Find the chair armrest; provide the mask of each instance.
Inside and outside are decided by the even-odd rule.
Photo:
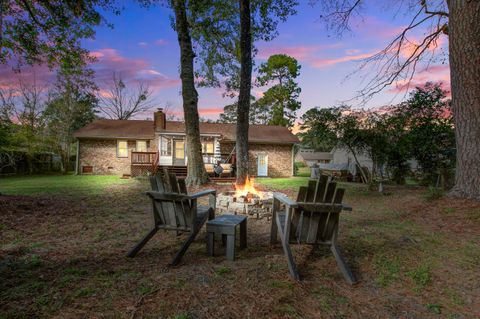
[[[275,192],[274,194],[273,192],[273,197],[278,200],[282,203],[291,207],[294,208],[298,207],[298,206],[297,202],[294,201],[289,198],[283,194],[281,193]]]
[[[345,211],[353,211],[353,210],[352,206],[351,206],[347,204],[342,204],[344,212]]]
[[[333,204],[323,203],[303,202],[297,202],[298,206],[306,210],[306,211],[317,212],[339,212],[343,209],[343,205],[341,204]]]
[[[184,194],[174,193],[170,193],[154,191],[147,191],[146,194],[150,197],[155,200],[175,201],[180,201],[184,200],[189,199],[189,196]]]
[[[190,195],[175,193],[160,192],[154,191],[147,191],[146,194],[150,197],[155,200],[179,201],[186,200],[190,200],[195,199],[206,196],[211,194],[216,195],[216,190],[212,189],[208,189],[210,190],[206,190],[196,193]]]
[[[190,195],[187,195],[188,199],[195,199],[209,195],[211,195],[211,194],[216,196],[216,190],[212,189],[208,189],[208,190],[201,191]]]

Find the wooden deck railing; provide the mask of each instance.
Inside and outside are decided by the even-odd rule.
[[[148,165],[153,165],[158,164],[159,161],[158,152],[145,152],[131,151],[131,164],[139,166]],[[218,158],[218,155],[210,154],[203,154],[207,164],[208,163],[216,164],[218,159],[220,158],[222,162],[226,161],[228,158],[228,162],[233,164],[235,160],[235,156],[228,156],[231,154],[221,154]]]
[[[151,165],[156,161],[157,157],[157,152],[142,152],[132,151],[131,162],[132,165],[143,165],[147,164]]]

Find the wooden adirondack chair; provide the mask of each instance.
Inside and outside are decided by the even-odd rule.
[[[128,253],[127,257],[134,257],[153,236],[160,229],[190,233],[188,238],[177,253],[171,263],[171,265],[177,265],[190,245],[193,241],[206,221],[215,218],[216,190],[205,190],[191,195],[187,194],[187,189],[184,179],[177,179],[175,174],[165,169],[162,175],[160,171],[155,175],[150,177],[150,182],[152,191],[145,192],[152,200],[154,223],[153,229]],[[209,206],[203,206],[197,205],[197,199],[205,196],[209,196]]]
[[[277,234],[280,237],[285,255],[286,255],[289,269],[291,275],[294,279],[299,280],[299,276],[295,262],[290,247],[290,243],[318,245],[320,244],[329,246],[345,279],[351,284],[355,284],[357,280],[348,267],[343,257],[337,244],[339,218],[341,210],[352,210],[349,206],[342,204],[345,189],[337,188],[335,182],[329,177],[325,175],[321,175],[317,180],[310,180],[307,187],[300,187],[296,202],[279,193],[274,193],[273,211],[273,215],[271,227],[271,243],[274,244],[277,240]],[[281,210],[281,206],[285,207],[284,211]]]

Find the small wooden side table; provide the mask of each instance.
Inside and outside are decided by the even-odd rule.
[[[247,217],[238,215],[220,215],[214,219],[207,221],[206,225],[207,237],[207,254],[210,256],[214,256],[214,244],[215,234],[219,234],[222,235],[222,241],[226,236],[226,256],[229,261],[234,261],[235,257],[235,249],[236,229],[239,224],[240,228],[240,249],[247,247]]]

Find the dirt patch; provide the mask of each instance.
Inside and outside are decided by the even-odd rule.
[[[2,195],[0,198],[0,222],[5,227],[18,229],[31,228],[31,227],[53,219],[60,219],[77,214],[82,209],[77,205],[81,205],[81,200],[73,205],[71,199],[51,196],[14,196]]]

